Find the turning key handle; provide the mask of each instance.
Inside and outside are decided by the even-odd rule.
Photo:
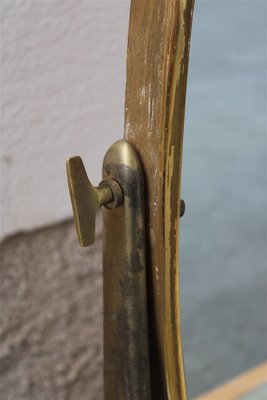
[[[111,179],[100,182],[99,187],[94,187],[91,183],[88,177],[81,157],[76,156],[67,160],[67,172],[69,189],[72,205],[74,217],[78,238],[81,246],[84,247],[93,244],[95,240],[95,227],[96,215],[97,209],[104,204],[107,208],[113,208],[117,207],[123,203],[123,194],[120,185],[115,180]]]

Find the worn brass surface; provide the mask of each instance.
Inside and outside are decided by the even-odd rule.
[[[132,0],[131,6],[128,43],[125,118],[125,137],[135,148],[144,168],[146,184],[146,207],[148,222],[147,246],[148,250],[149,316],[152,381],[152,399],[182,400],[186,398],[186,388],[184,374],[180,326],[178,271],[178,248],[182,149],[186,88],[192,18],[194,0]]]
[[[94,187],[89,180],[82,160],[78,155],[67,160],[67,172],[69,189],[73,210],[76,229],[80,245],[84,247],[93,244],[95,240],[95,222],[97,209],[102,205],[106,204],[112,209],[123,202],[123,196],[120,188],[116,181],[104,181],[100,183],[99,187]]]
[[[105,157],[103,165],[103,179],[107,180],[111,178],[115,180],[121,185],[125,199],[121,206],[113,209],[103,208],[104,220],[103,276],[104,280],[104,391],[106,400],[150,400],[150,384],[147,311],[145,239],[143,174],[139,161],[131,145],[122,139],[111,146]]]
[[[67,167],[77,230],[82,246],[93,242],[95,210],[101,204],[108,203],[111,209],[104,208],[104,375],[106,400],[139,399],[150,399],[150,386],[152,399],[182,400],[187,399],[183,365],[180,323],[178,272],[178,249],[179,217],[184,213],[184,205],[180,198],[182,148],[185,102],[191,28],[194,0],[132,0],[130,16],[127,63],[127,77],[125,111],[125,140],[112,145],[105,158],[103,169],[103,180],[114,179],[122,189],[124,195],[123,202],[119,207],[113,208],[116,201],[111,185],[102,184],[98,189],[90,185],[83,166],[78,159],[71,162],[78,164],[73,169],[70,161]],[[149,342],[148,337],[146,279],[146,263],[148,268],[149,308]],[[144,203],[147,211],[148,223],[146,236],[144,229]],[[142,168],[145,175],[145,203],[144,200]],[[150,381],[148,353],[151,357],[151,387]],[[135,152],[129,143],[133,145],[141,162],[141,168]],[[88,208],[88,202],[94,205]]]

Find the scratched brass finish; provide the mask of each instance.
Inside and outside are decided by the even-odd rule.
[[[77,233],[80,244],[83,247],[93,244],[95,240],[95,222],[97,209],[102,205],[106,204],[109,208],[113,208],[121,204],[123,200],[123,196],[120,188],[116,181],[112,180],[108,181],[102,181],[98,187],[94,187],[89,180],[82,160],[78,155],[67,160],[67,170],[68,182]]]
[[[108,180],[112,178],[121,185],[124,196],[123,205],[111,210],[103,207],[104,221],[103,275],[104,283],[104,388],[106,400],[150,400],[150,393],[147,306],[146,283],[145,238],[143,173],[137,156],[131,145],[122,139],[111,146],[105,157],[103,165],[103,179]]]
[[[103,268],[104,303],[104,362],[105,400],[150,400],[150,379],[148,333],[146,278],[144,203],[144,185],[142,169],[135,151],[131,145],[123,139],[112,145],[106,154],[103,164],[103,180],[98,187],[93,187],[88,178],[81,157],[73,157],[67,161],[67,170],[69,187],[78,237],[81,245],[86,246],[94,243],[95,231],[95,219],[97,208],[103,205],[104,223],[104,245]]]
[[[148,268],[150,342],[151,355],[152,399],[182,400],[186,399],[186,388],[184,374],[180,326],[180,313],[178,277],[178,248],[182,149],[186,89],[193,4],[193,0],[133,0],[131,4],[128,42],[125,117],[125,139],[134,146],[144,168],[146,185],[146,207],[148,222]]]

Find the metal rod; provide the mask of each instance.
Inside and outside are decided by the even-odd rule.
[[[106,400],[150,400],[150,379],[148,333],[147,304],[146,274],[145,235],[144,199],[144,188],[143,173],[137,156],[131,145],[122,140],[111,146],[105,157],[103,165],[103,180],[113,179],[118,182],[122,189],[124,197],[123,204],[117,208],[111,209],[103,208],[104,222],[103,267],[104,293],[104,391]]]

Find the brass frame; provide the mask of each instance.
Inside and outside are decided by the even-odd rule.
[[[179,278],[179,250],[178,246],[183,133],[189,52],[194,0],[132,0],[131,5],[128,40],[127,71],[124,138],[134,146],[144,169],[146,186],[146,216],[149,227],[147,241],[147,259],[149,294],[149,315],[152,394],[152,399],[186,400],[186,387],[184,373],[180,321]]]
[[[97,187],[93,187],[88,179],[80,157],[75,157],[67,162],[68,178],[77,230],[81,245],[88,245],[94,241],[95,218],[97,207],[105,204],[104,215],[104,362],[105,400],[147,400],[151,398],[163,400],[186,400],[186,394],[180,325],[180,316],[178,258],[179,217],[184,213],[184,204],[180,199],[183,131],[191,28],[194,0],[132,0],[129,25],[124,139],[111,146],[105,157],[103,167],[103,182]],[[145,210],[147,221],[146,233],[144,218]]]

